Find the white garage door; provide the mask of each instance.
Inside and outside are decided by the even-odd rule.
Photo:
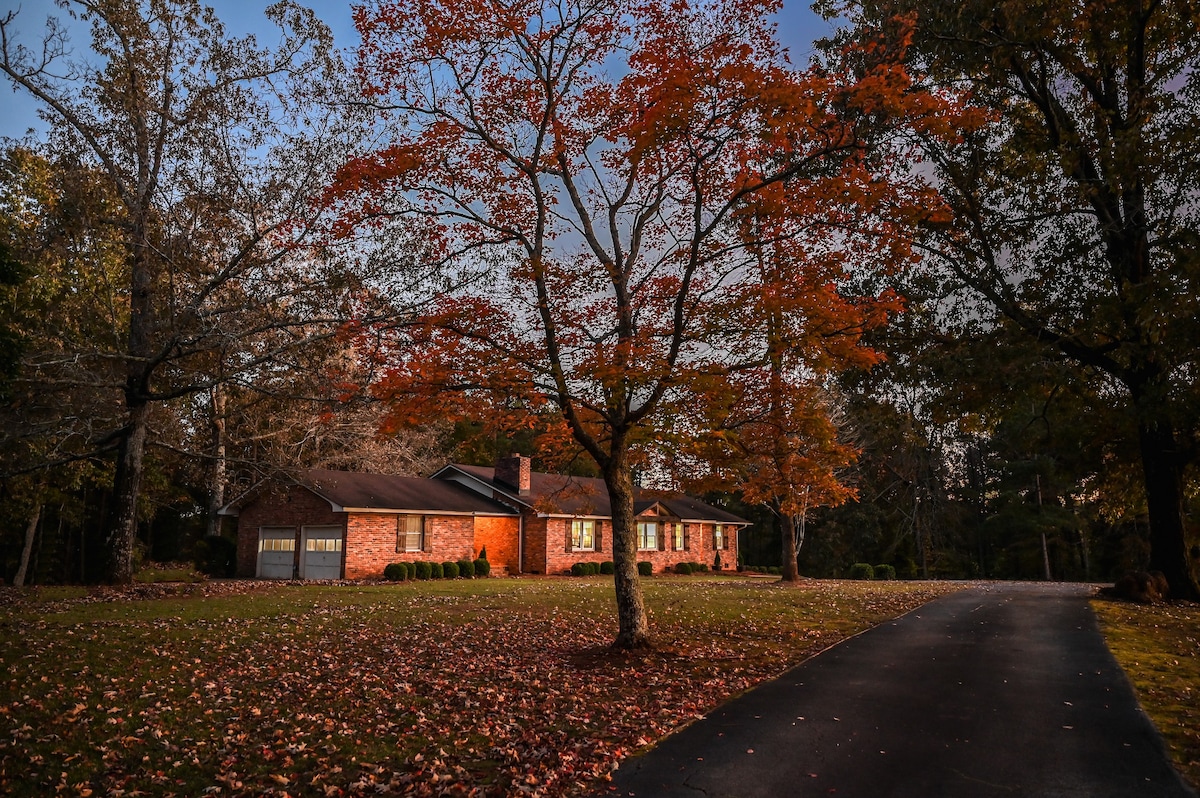
[[[296,543],[295,538],[295,527],[261,527],[259,533],[259,544],[257,577],[267,579],[292,579],[294,575],[294,564]]]
[[[342,549],[342,531],[340,526],[328,526],[326,527],[304,527],[303,532],[304,549],[302,553],[301,578],[311,580],[341,579]]]

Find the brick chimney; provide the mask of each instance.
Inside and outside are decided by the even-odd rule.
[[[519,454],[512,454],[498,460],[495,467],[495,477],[496,481],[516,489],[519,495],[529,495],[531,487],[531,463],[530,458]]]

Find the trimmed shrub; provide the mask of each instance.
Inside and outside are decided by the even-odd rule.
[[[432,563],[425,561],[418,561],[413,564],[415,579],[427,580],[432,578]]]
[[[446,561],[441,564],[443,573],[442,574],[443,578],[450,579],[458,578],[459,574],[459,568],[457,562]]]
[[[480,551],[479,556],[477,559],[481,559],[486,561],[488,559],[487,557],[486,546],[483,546]]]
[[[782,566],[769,566],[766,570],[767,573],[771,575],[782,575]]]
[[[401,563],[391,563],[385,566],[383,573],[384,579],[390,581],[404,581],[407,577],[407,569],[405,565]]]
[[[896,569],[890,564],[879,564],[874,567],[874,578],[877,580],[884,580],[888,581],[896,579]]]
[[[680,562],[675,564],[674,569],[674,573],[682,575],[690,575],[692,572],[691,564],[686,562]]]
[[[577,562],[572,565],[570,569],[571,575],[576,576],[585,576],[585,563],[581,562]]]
[[[637,566],[638,572],[640,576],[651,576],[653,572],[653,566],[651,562],[647,561],[638,561]]]
[[[874,577],[874,569],[869,563],[854,563],[849,570],[849,578],[856,580],[872,580]]]
[[[434,562],[430,562],[430,579],[440,579],[444,578],[444,568],[442,563]]]
[[[457,562],[459,574],[462,578],[473,578],[475,575],[475,566],[473,560],[464,558],[458,561]]]
[[[696,563],[697,570],[701,572],[709,572],[709,566],[705,563]]]
[[[601,575],[601,564],[597,562],[588,562],[590,575]]]
[[[231,578],[236,574],[237,545],[236,541],[220,536],[205,536],[194,545],[193,552],[193,560],[196,570],[208,576],[218,578]]]
[[[490,564],[486,558],[480,557],[473,562],[474,572],[477,577],[488,577],[490,573]]]
[[[612,561],[604,561],[599,564],[599,573],[605,575],[613,575],[615,572],[615,563]]]

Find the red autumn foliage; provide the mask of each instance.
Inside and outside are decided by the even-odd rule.
[[[463,0],[405,0],[358,7],[355,18],[363,38],[358,72],[393,144],[344,168],[329,199],[352,219],[376,213],[405,215],[428,226],[430,252],[471,287],[436,299],[410,327],[390,332],[389,368],[374,389],[395,406],[394,424],[437,415],[511,418],[553,407],[575,446],[593,458],[608,487],[613,508],[619,646],[638,647],[650,642],[637,579],[632,499],[633,467],[654,460],[654,447],[667,433],[701,432],[696,422],[769,356],[762,314],[767,297],[780,296],[780,312],[801,314],[788,343],[821,368],[869,359],[857,336],[895,307],[893,298],[859,294],[847,287],[858,257],[898,269],[909,256],[904,226],[865,228],[864,208],[881,203],[922,213],[921,197],[889,170],[889,158],[867,147],[868,139],[887,116],[902,115],[915,126],[945,126],[951,104],[916,90],[894,53],[878,47],[847,50],[845,64],[793,69],[782,56],[769,16],[779,5],[771,0],[714,0],[630,3]],[[757,268],[759,240],[746,234],[750,217],[760,221],[756,234],[786,255],[771,273]]]

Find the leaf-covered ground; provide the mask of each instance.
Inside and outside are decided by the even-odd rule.
[[[1134,686],[1140,703],[1160,731],[1179,770],[1196,788],[1200,788],[1200,605],[1185,603],[1166,605],[1141,605],[1117,601],[1095,600],[1092,605],[1099,618],[1109,647]]]
[[[383,585],[269,585],[230,582],[180,586],[152,585],[120,591],[0,592],[0,793],[15,795],[546,795],[578,795],[605,778],[622,758],[710,710],[722,701],[847,636],[955,589],[946,584],[807,582],[795,587],[749,579],[684,577],[646,580],[646,596],[659,649],[647,654],[617,655],[606,648],[614,633],[611,580],[601,577],[485,580]]]

